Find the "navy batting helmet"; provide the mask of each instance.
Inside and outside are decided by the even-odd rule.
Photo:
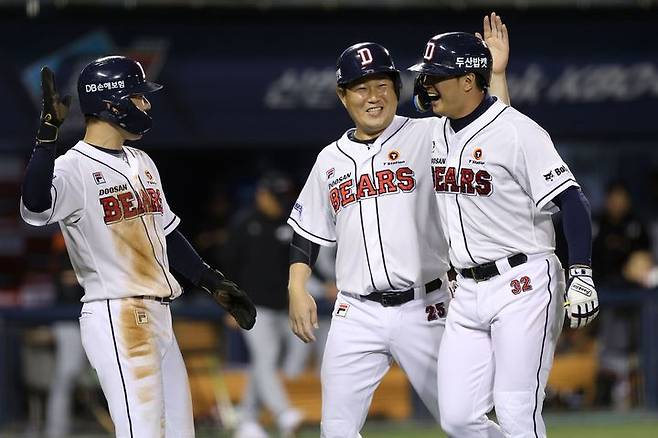
[[[481,88],[487,88],[490,81],[493,61],[490,50],[481,39],[472,34],[461,32],[452,32],[437,35],[431,38],[426,45],[422,61],[410,67],[409,70],[432,76],[445,78],[461,76],[471,72],[481,77]]]
[[[144,72],[139,62],[122,56],[108,56],[96,60],[88,64],[82,71],[78,79],[78,92],[81,110],[86,116],[95,116],[106,121],[117,125],[133,134],[142,135],[150,129],[152,124],[152,118],[145,112],[136,107],[131,100],[131,96],[147,94],[161,89],[162,85],[146,81]]]
[[[397,96],[399,96],[401,85],[400,74],[394,63],[389,51],[384,47],[376,43],[368,42],[363,42],[348,47],[339,57],[336,64],[336,77],[338,86],[344,87],[354,81],[364,77],[380,73],[385,73],[390,75],[394,82]]]

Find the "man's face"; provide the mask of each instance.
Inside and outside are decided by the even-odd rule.
[[[452,118],[459,117],[459,112],[463,106],[465,96],[463,90],[462,77],[449,77],[445,78],[433,76],[424,75],[423,80],[423,85],[428,94],[433,98],[438,98],[432,101],[432,109],[435,115],[446,116]]]
[[[368,140],[379,136],[391,123],[396,113],[398,100],[395,90],[395,84],[389,75],[383,74],[376,74],[354,82],[347,87],[338,89],[338,95],[357,128],[356,137],[362,140]]]

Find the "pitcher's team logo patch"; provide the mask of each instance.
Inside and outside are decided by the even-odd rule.
[[[335,168],[331,167],[333,168],[328,169],[326,172],[327,179],[329,179],[333,177],[335,173]]]
[[[399,151],[395,150],[391,150],[388,154],[388,159],[391,161],[395,161],[399,158],[400,154]]]
[[[477,160],[481,160],[483,156],[483,152],[481,148],[477,147],[473,152],[473,158]]]
[[[347,312],[350,306],[349,304],[345,303],[340,303],[336,311],[335,316],[340,317],[346,317]]]
[[[154,180],[153,179],[153,177],[151,173],[147,170],[145,170],[145,173],[144,171],[146,178],[150,181]]]
[[[134,310],[135,314],[136,324],[139,325],[148,324],[148,318],[147,314],[145,310],[137,309]]]
[[[96,184],[98,185],[103,184],[107,183],[106,182],[102,173],[100,172],[94,172],[92,175]]]

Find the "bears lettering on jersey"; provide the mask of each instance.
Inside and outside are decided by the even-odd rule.
[[[410,192],[414,190],[416,183],[413,170],[408,167],[401,167],[396,170],[388,169],[384,169],[376,172],[374,177],[370,174],[364,174],[360,175],[355,185],[354,179],[350,178],[331,188],[329,194],[330,202],[335,213],[363,198],[370,198],[382,195],[399,192]]]
[[[461,168],[458,182],[457,175],[457,169],[454,167],[438,166],[433,166],[433,172],[434,188],[437,193],[458,193],[477,196],[490,196],[493,191],[492,177],[489,172],[483,169],[476,170],[469,168]]]
[[[160,190],[152,188],[141,189],[139,195],[135,195],[132,191],[128,190],[126,185],[123,185],[99,190],[99,200],[104,212],[104,222],[108,225],[147,214],[162,214],[163,210]],[[102,196],[113,192],[119,192],[115,195]]]

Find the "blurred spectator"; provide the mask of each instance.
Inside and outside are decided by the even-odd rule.
[[[257,307],[258,314],[256,323],[252,330],[243,332],[251,358],[248,383],[241,408],[241,421],[235,436],[241,438],[258,438],[268,436],[258,421],[260,406],[264,405],[274,417],[282,437],[292,437],[304,418],[301,412],[293,408],[278,373],[280,352],[284,344],[286,354],[281,368],[286,377],[294,377],[302,371],[309,347],[296,338],[289,328],[287,288],[288,276],[289,244],[292,237],[292,231],[286,222],[294,197],[292,181],[283,173],[271,172],[264,175],[257,184],[254,207],[232,227],[226,250],[226,270],[249,295]]]
[[[200,218],[201,222],[199,225],[200,229],[195,239],[196,247],[200,255],[214,266],[221,265],[224,248],[227,242],[229,233],[228,229],[229,225],[231,206],[226,188],[223,184],[216,184],[211,190],[210,198],[206,208],[205,214]]]
[[[45,434],[47,438],[63,438],[71,436],[72,412],[72,404],[76,381],[87,363],[82,344],[79,323],[75,320],[61,320],[53,323],[52,329],[55,341],[56,354],[55,367],[53,378],[49,391],[46,413],[46,426]],[[56,233],[53,238],[54,276],[56,295],[55,305],[80,305],[80,300],[84,292],[78,282],[70,262],[61,233]]]
[[[629,190],[622,182],[611,182],[607,189],[603,212],[594,218],[593,263],[595,282],[602,290],[613,290],[636,289],[655,285],[655,269],[651,251],[651,241],[645,225],[634,215]],[[614,305],[602,307],[599,326],[599,373],[597,379],[597,389],[596,404],[604,406],[612,406],[618,409],[629,408],[631,391],[631,375],[636,357],[639,332],[639,309],[635,306]]]
[[[596,284],[605,287],[615,287],[644,286],[642,279],[635,276],[631,277],[626,276],[624,270],[627,263],[637,261],[631,256],[638,252],[651,252],[651,241],[646,227],[633,213],[631,197],[627,187],[621,182],[615,181],[608,185],[603,212],[593,218],[593,230],[594,234],[593,247],[593,266],[595,270]]]

